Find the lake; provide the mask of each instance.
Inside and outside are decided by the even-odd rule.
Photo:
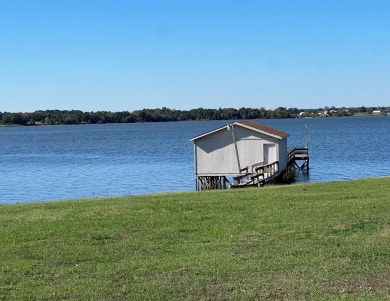
[[[227,124],[232,121],[190,121],[182,122],[127,124],[39,126],[33,127],[0,127],[0,166],[1,170],[0,193],[0,204],[96,197],[123,196],[162,192],[195,190],[193,144],[190,139],[200,134]],[[296,180],[314,182],[390,176],[390,162],[388,155],[390,148],[389,134],[390,116],[372,117],[320,118],[302,119],[258,120],[258,122],[289,133],[288,146],[305,146],[305,124],[308,124],[310,160],[310,173],[307,177],[302,175]]]

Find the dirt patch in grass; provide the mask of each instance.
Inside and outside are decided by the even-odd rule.
[[[339,295],[340,294],[357,295],[361,295],[365,293],[374,293],[378,291],[382,292],[387,290],[390,296],[390,269],[387,269],[379,273],[371,275],[362,275],[359,277],[354,277],[349,279],[345,279],[334,281],[328,283],[329,291],[333,294]]]

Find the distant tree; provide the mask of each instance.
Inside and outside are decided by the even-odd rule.
[[[2,114],[2,124],[9,124],[13,123],[10,121],[12,120],[11,115],[12,117],[11,113],[6,112]]]
[[[286,108],[284,107],[279,107],[273,111],[272,116],[274,118],[280,119],[283,118],[289,118],[290,116]]]
[[[296,108],[290,108],[288,109],[288,113],[289,113],[291,117],[297,117],[299,115],[300,111],[299,109],[295,107]]]

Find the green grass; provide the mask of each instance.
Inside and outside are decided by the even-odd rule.
[[[128,197],[11,205],[0,206],[0,300],[390,300],[390,178],[327,183],[305,184],[286,186],[272,186],[256,189],[178,193]]]

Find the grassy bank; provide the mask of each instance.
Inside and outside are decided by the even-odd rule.
[[[342,182],[270,187],[242,190],[178,193],[133,197],[0,206],[0,300],[389,300],[390,289],[390,178]]]

